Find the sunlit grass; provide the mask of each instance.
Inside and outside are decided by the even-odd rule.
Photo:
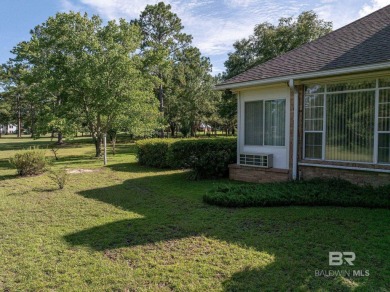
[[[50,290],[69,291],[148,291],[152,290],[205,291],[285,291],[289,290],[314,291],[340,290],[385,291],[390,289],[390,250],[390,214],[388,210],[352,208],[305,207],[228,209],[205,205],[201,197],[210,189],[220,184],[231,184],[226,180],[187,181],[186,172],[178,170],[161,170],[137,166],[135,160],[135,148],[132,143],[118,144],[118,155],[109,154],[107,167],[103,167],[103,160],[94,158],[94,149],[89,138],[74,140],[58,152],[59,160],[54,162],[53,168],[94,169],[91,173],[72,174],[64,190],[59,190],[46,174],[34,177],[18,178],[6,160],[18,149],[22,149],[34,144],[44,148],[51,140],[47,138],[38,140],[0,138],[0,291],[45,291]],[[370,269],[370,276],[347,279],[339,277],[315,277],[315,269],[328,269],[328,251],[354,251],[357,256],[353,269]]]

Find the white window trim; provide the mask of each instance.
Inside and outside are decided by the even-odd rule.
[[[315,93],[319,95],[322,94],[324,95],[323,102],[323,126],[322,131],[305,131],[305,120],[306,110],[305,106],[303,107],[304,111],[303,118],[303,147],[302,151],[304,160],[317,161],[324,161],[346,163],[351,163],[371,165],[373,164],[380,165],[389,165],[390,163],[378,162],[378,146],[379,134],[383,133],[386,134],[390,134],[390,131],[379,131],[379,90],[390,90],[390,87],[379,87],[379,79],[382,77],[376,77],[375,88],[365,89],[351,90],[328,92],[327,89],[327,84],[322,84],[324,87],[324,92]],[[326,153],[326,129],[327,99],[327,95],[330,94],[351,93],[358,92],[369,92],[371,91],[375,91],[374,120],[374,131],[373,158],[372,162],[351,161],[343,160],[335,160],[325,159]],[[306,145],[305,133],[322,133],[322,158],[307,158],[305,153]],[[303,98],[303,103],[304,101],[305,95]],[[304,90],[304,96],[306,93]],[[321,107],[320,105],[315,107]]]
[[[262,114],[263,122],[263,144],[259,145],[247,144],[245,144],[245,132],[244,132],[243,139],[243,146],[250,147],[268,147],[283,148],[283,149],[287,147],[286,133],[289,132],[287,125],[287,114],[286,116],[287,110],[287,98],[279,97],[281,98],[265,98],[257,100],[253,100],[243,101],[244,111],[245,112],[245,109],[246,103],[261,101],[263,102],[263,116]],[[274,101],[276,100],[284,100],[285,102],[285,130],[284,137],[285,137],[284,141],[284,145],[269,145],[264,143],[265,139],[265,102],[268,101]],[[245,114],[244,115],[243,120],[243,124],[245,124]],[[247,129],[244,126],[244,131]]]

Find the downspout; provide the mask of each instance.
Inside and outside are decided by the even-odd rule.
[[[293,154],[292,161],[293,159],[292,174],[292,178],[293,180],[297,180],[297,165],[298,145],[298,93],[294,85],[294,80],[290,79],[288,84],[289,84],[290,89],[294,92],[294,96],[293,111],[294,109],[293,116]]]
[[[241,125],[241,111],[240,92],[238,92],[237,95],[237,159],[236,164],[239,165],[240,165],[240,136],[242,131],[240,131]]]

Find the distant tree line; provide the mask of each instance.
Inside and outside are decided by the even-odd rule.
[[[0,124],[15,123],[18,127],[18,136],[26,128],[34,139],[48,133],[56,133],[59,144],[66,137],[74,136],[78,131],[91,133],[96,149],[96,156],[100,156],[103,135],[107,133],[115,146],[117,132],[127,132],[135,136],[167,135],[176,136],[180,131],[183,136],[195,136],[200,125],[210,125],[215,129],[223,129],[228,133],[233,133],[236,126],[236,97],[230,92],[221,93],[213,90],[215,84],[330,31],[332,25],[319,19],[313,12],[303,12],[296,21],[291,18],[281,18],[278,27],[267,23],[257,25],[252,36],[234,43],[234,49],[225,63],[226,71],[215,78],[211,74],[212,68],[209,58],[203,56],[197,47],[192,45],[192,36],[184,33],[180,18],[171,11],[171,6],[161,2],[155,5],[148,5],[138,18],[130,21],[122,19],[104,24],[100,17],[72,12],[57,14],[32,30],[30,40],[18,43],[12,51],[14,57],[0,67]]]

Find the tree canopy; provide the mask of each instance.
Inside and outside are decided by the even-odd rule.
[[[79,121],[81,116],[88,127],[93,136],[96,147],[96,156],[100,156],[100,147],[103,134],[106,133],[120,121],[123,127],[133,125],[132,121],[135,115],[140,119],[139,112],[150,114],[146,117],[153,118],[155,106],[150,82],[141,72],[141,60],[135,53],[141,42],[141,34],[138,27],[129,23],[122,19],[118,22],[112,21],[103,26],[100,17],[70,12],[71,13],[58,13],[55,17],[51,17],[43,24],[36,27],[31,32],[31,39],[27,42],[22,42],[14,48],[15,62],[27,64],[32,72],[41,94],[48,96],[48,102],[54,103],[57,110],[52,111],[53,117],[58,120],[64,119],[67,125]]]
[[[253,34],[247,38],[236,41],[233,45],[234,51],[228,54],[228,59],[225,63],[226,70],[223,76],[224,80],[230,78],[246,70],[300,46],[304,44],[312,41],[328,33],[332,30],[332,23],[321,20],[315,12],[311,11],[304,11],[295,19],[292,17],[284,18],[280,18],[278,25],[273,25],[267,22],[259,24],[255,26]]]

